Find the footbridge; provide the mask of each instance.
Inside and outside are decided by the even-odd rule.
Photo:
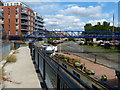
[[[102,38],[107,39],[105,38],[110,39],[120,39],[120,32],[116,31],[112,32],[114,31],[34,31],[34,32],[26,36],[26,38],[37,38],[35,39],[40,38],[99,38],[104,39]]]

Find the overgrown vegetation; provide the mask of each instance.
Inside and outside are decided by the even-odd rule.
[[[94,71],[86,68],[85,63],[81,63],[81,61],[80,60],[76,60],[76,59],[63,55],[58,54],[54,55],[53,59],[54,57],[56,61],[57,59],[59,63],[59,60],[61,60],[65,62],[66,63],[68,63],[72,65],[77,68],[79,68],[87,74],[90,75],[94,75],[96,73]]]
[[[0,80],[2,80],[3,73],[3,69],[1,67],[0,69]]]
[[[16,62],[17,58],[16,59],[16,55],[12,54],[14,55],[8,56],[7,61],[8,62],[12,63],[10,62]]]

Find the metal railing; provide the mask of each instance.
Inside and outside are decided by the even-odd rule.
[[[45,53],[44,49],[40,48],[36,47],[38,46],[33,45],[33,43],[29,43],[29,46],[31,53],[32,58],[35,63],[36,63],[38,71],[39,71],[41,75],[43,80],[45,83],[48,89],[49,88],[58,88],[56,89],[65,88],[73,88],[86,89],[90,90],[89,89],[91,90],[92,88],[88,85],[85,83],[80,79],[72,73],[65,68],[65,67],[60,64],[55,60]]]

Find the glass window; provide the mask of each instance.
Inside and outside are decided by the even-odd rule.
[[[16,12],[19,12],[19,8],[16,8]]]
[[[18,30],[16,30],[16,35],[18,35]]]
[[[19,29],[19,25],[16,25],[16,29]]]
[[[10,19],[8,19],[8,23],[10,23]]]
[[[8,8],[8,13],[10,13],[10,8]]]
[[[16,23],[19,23],[19,21],[20,20],[16,19]]]
[[[19,18],[19,14],[16,13],[16,18]]]
[[[29,29],[30,31],[30,26]]]
[[[8,15],[8,18],[10,18],[10,15]]]
[[[10,29],[8,32],[9,36],[10,34]]]
[[[28,24],[30,25],[30,20]]]
[[[28,16],[28,20],[30,20],[30,16]]]
[[[28,11],[29,16],[30,15],[30,11]]]

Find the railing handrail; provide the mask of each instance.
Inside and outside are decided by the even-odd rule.
[[[78,88],[78,87],[80,88],[78,84],[78,82],[81,85],[86,88],[85,88],[90,90],[93,89],[88,85],[86,83],[70,72],[70,71],[67,70],[65,67],[63,67],[62,65],[58,63],[57,61],[50,57],[49,55],[47,55],[43,49],[41,50],[36,47],[35,45],[33,45],[35,49],[37,49],[37,52],[42,56],[42,58],[44,58],[44,56],[41,55],[41,53],[43,53],[43,55],[45,55],[45,57],[49,58],[50,60],[48,61],[48,60],[45,61],[49,62],[48,64],[50,65],[50,61],[51,63],[55,63],[58,68],[54,68],[54,66],[51,65],[51,66],[56,72],[56,73],[62,77],[61,73],[64,71],[64,72],[68,73],[66,74],[67,75],[67,74],[70,75],[72,78],[71,78],[73,80],[74,79],[76,82],[73,81],[72,83],[76,83],[76,87],[73,87],[73,88]],[[59,71],[58,71],[58,68],[59,68]],[[68,83],[70,83],[69,81]],[[60,73],[61,72],[61,73]],[[64,74],[65,74],[65,73]],[[69,77],[70,78],[70,77]],[[77,82],[77,83],[76,83]]]

